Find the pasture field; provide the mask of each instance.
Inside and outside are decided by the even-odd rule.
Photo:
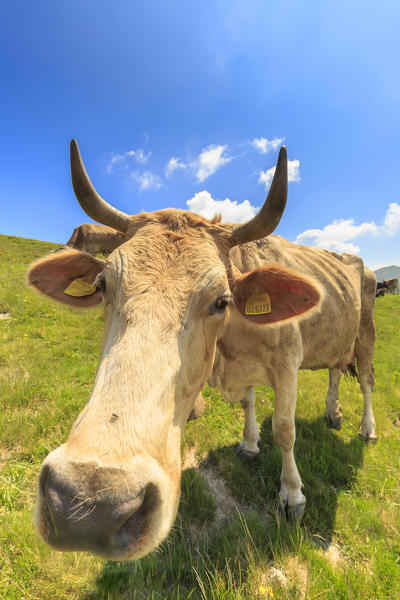
[[[367,446],[357,435],[362,412],[362,398],[356,380],[343,378],[339,392],[344,416],[342,431],[328,430],[323,419],[328,372],[300,372],[296,425],[297,435],[295,453],[307,500],[307,512],[301,527],[281,521],[275,510],[281,463],[280,452],[272,437],[273,392],[267,387],[257,388],[257,414],[261,433],[260,456],[250,463],[241,462],[233,450],[240,439],[243,421],[242,408],[225,403],[218,392],[205,387],[206,415],[187,425],[183,442],[184,466],[180,509],[173,531],[161,548],[137,562],[107,562],[84,553],[56,553],[38,539],[32,528],[32,514],[38,470],[46,454],[64,441],[77,414],[88,399],[96,371],[103,320],[101,308],[80,313],[49,302],[25,287],[25,276],[28,264],[57,246],[53,244],[0,235],[0,597],[8,600],[33,599],[218,599],[222,600],[285,599],[400,599],[400,296],[386,296],[376,300],[377,345],[375,354],[376,388],[373,401],[379,443]]]

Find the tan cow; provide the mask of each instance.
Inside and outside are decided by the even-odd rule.
[[[107,255],[127,240],[126,235],[111,228],[105,225],[91,224],[83,224],[76,227],[66,245],[66,246],[87,252],[93,255],[100,253]]]
[[[71,142],[72,179],[77,198],[88,215],[126,234],[129,239],[112,253],[105,262],[83,252],[69,249],[36,262],[30,269],[29,282],[47,296],[74,306],[87,307],[104,302],[105,326],[99,367],[90,400],[78,417],[66,442],[47,456],[40,473],[35,516],[36,531],[53,547],[60,550],[86,550],[110,559],[139,558],[153,549],[166,537],[174,521],[179,501],[181,469],[180,442],[184,426],[206,380],[220,386],[230,401],[242,401],[245,413],[244,437],[237,451],[252,457],[258,452],[258,434],[254,411],[254,384],[270,384],[276,393],[272,432],[283,453],[280,504],[300,518],[306,505],[293,453],[298,368],[330,368],[330,383],[327,398],[327,418],[338,427],[341,418],[337,395],[340,373],[356,358],[365,407],[360,430],[364,439],[377,439],[370,398],[374,382],[372,360],[374,341],[373,307],[376,283],[374,276],[357,257],[294,245],[275,235],[261,240],[275,229],[285,208],[287,193],[287,151],[281,148],[273,181],[264,207],[250,222],[236,227],[184,211],[171,209],[131,216],[119,212],[104,201],[93,188],[82,163],[76,141]]]
[[[383,283],[382,287],[384,287],[388,292],[389,293],[393,294],[398,293],[399,288],[398,283],[398,278],[391,278],[387,280],[384,280]]]

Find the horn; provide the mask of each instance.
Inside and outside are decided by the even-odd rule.
[[[71,175],[74,192],[79,203],[88,216],[100,223],[107,225],[125,234],[131,221],[131,217],[115,208],[102,199],[93,186],[88,176],[82,160],[77,141],[73,139],[70,144],[70,153]]]
[[[288,189],[287,160],[287,154],[286,147],[282,146],[280,150],[274,175],[267,197],[261,210],[251,220],[244,224],[238,226],[233,229],[230,242],[232,246],[266,237],[275,230],[280,221],[286,205]]]

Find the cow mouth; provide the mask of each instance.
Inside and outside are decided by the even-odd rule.
[[[61,551],[87,551],[109,560],[117,560],[136,559],[152,551],[166,536],[169,530],[165,528],[166,522],[172,523],[175,514],[165,515],[165,504],[162,500],[160,487],[156,484],[148,483],[133,499],[127,499],[119,506],[110,503],[109,514],[107,505],[103,502],[98,505],[88,499],[84,515],[76,520],[70,509],[65,509],[72,506],[73,492],[67,495],[65,488],[59,489],[50,479],[48,466],[44,465],[39,480],[39,489],[35,510],[35,527],[41,538],[54,549]]]

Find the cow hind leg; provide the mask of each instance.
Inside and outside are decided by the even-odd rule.
[[[241,458],[252,459],[256,457],[259,453],[258,442],[260,438],[255,413],[255,394],[254,387],[250,387],[246,391],[245,397],[241,401],[244,412],[244,416],[245,420],[243,432],[243,439],[236,448],[236,452]]]
[[[372,409],[372,393],[375,384],[373,364],[372,363],[375,339],[375,327],[373,317],[373,310],[375,287],[375,278],[367,276],[364,283],[364,295],[359,332],[356,340],[355,351],[359,381],[364,400],[364,407],[362,419],[359,431],[359,435],[366,441],[376,442],[377,438],[375,427],[375,421]]]
[[[363,349],[359,348],[358,355],[356,350],[358,374],[361,389],[364,401],[364,407],[362,419],[358,434],[366,441],[376,442],[377,440],[375,421],[372,408],[372,393],[375,383],[373,367],[371,358],[368,356],[369,352],[365,352],[365,348]]]
[[[339,368],[329,368],[329,388],[326,397],[326,407],[325,416],[329,427],[338,430],[341,428],[342,418],[341,407],[338,400],[338,394],[340,379],[342,373]]]

